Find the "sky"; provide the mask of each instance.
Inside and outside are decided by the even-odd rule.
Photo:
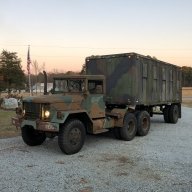
[[[32,63],[37,60],[39,67],[44,65],[47,72],[53,72],[80,71],[85,62],[85,58],[92,55],[100,55],[124,53],[135,52],[144,55],[154,56],[158,59],[180,66],[192,66],[192,0],[93,0],[5,0],[0,0],[0,51],[5,50],[12,52],[17,52],[18,57],[22,60],[22,68],[26,73],[28,44],[30,47],[30,56]]]

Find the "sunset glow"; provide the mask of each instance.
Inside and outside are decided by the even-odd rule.
[[[22,59],[22,67],[26,72],[27,54],[28,45],[30,45],[30,55],[32,61],[36,60],[41,65],[45,64],[45,69],[48,71],[58,70],[59,71],[80,71],[85,61],[85,57],[93,55],[99,55],[119,53],[136,52],[145,55],[155,56],[157,59],[181,66],[192,66],[192,1],[188,0],[182,1],[178,0],[172,1],[159,0],[155,1],[149,0],[140,1],[122,0],[116,1],[106,0],[90,1],[86,0],[80,1],[55,1],[51,0],[31,1],[18,0],[18,2],[11,0],[1,1],[0,12],[0,52],[4,49],[9,51],[18,53],[18,57]]]

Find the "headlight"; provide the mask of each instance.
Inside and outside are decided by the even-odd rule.
[[[42,120],[48,120],[49,119],[51,114],[50,109],[50,105],[48,104],[42,104],[41,107],[42,107],[41,112],[41,116]]]
[[[49,118],[50,114],[50,111],[46,110],[44,113],[44,117],[47,118]]]

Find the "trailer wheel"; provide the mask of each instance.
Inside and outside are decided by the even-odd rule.
[[[170,123],[170,116],[169,118],[170,114],[169,116],[170,111],[169,113],[170,109],[170,107],[169,106],[165,106],[165,108],[163,110],[164,119],[165,123]]]
[[[128,141],[132,140],[135,136],[137,131],[137,123],[135,115],[132,113],[127,113],[124,118],[124,126],[120,128],[120,131],[121,139]]]
[[[35,146],[40,145],[45,141],[46,137],[45,133],[44,132],[40,132],[36,130],[31,126],[25,126],[21,128],[21,132],[22,138],[25,143],[30,146]]]
[[[169,112],[169,115],[170,123],[176,124],[178,120],[179,116],[179,110],[178,105],[171,105]]]
[[[84,125],[80,120],[76,119],[73,119],[68,122],[62,127],[61,128],[59,132],[58,139],[58,144],[62,152],[63,152],[66,154],[74,154],[80,151],[84,143],[85,139],[85,129]]]
[[[143,136],[147,135],[150,129],[150,116],[148,112],[146,111],[141,111],[137,114],[136,119],[137,117],[137,135],[142,136]]]

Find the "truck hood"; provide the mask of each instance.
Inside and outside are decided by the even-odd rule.
[[[58,103],[81,103],[83,98],[83,96],[81,95],[68,95],[58,94],[56,95],[49,95],[35,96],[27,97],[22,100],[25,102],[42,103],[51,103],[49,104]]]

